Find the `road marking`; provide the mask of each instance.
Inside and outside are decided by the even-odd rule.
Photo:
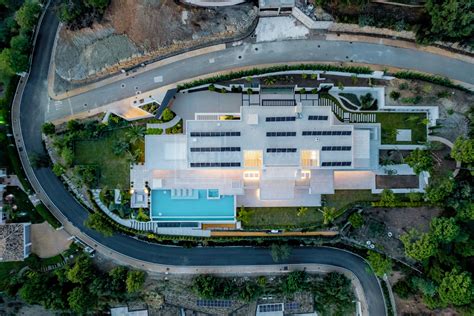
[[[209,61],[209,63],[212,63],[210,64],[215,63],[215,59],[214,58],[210,58]]]
[[[163,82],[163,76],[158,76],[154,77],[154,82],[157,83]]]

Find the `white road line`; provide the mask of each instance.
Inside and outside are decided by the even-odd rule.
[[[163,82],[163,76],[158,76],[154,77],[154,82],[157,83]]]

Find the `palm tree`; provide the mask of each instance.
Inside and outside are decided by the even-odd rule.
[[[330,207],[324,206],[320,211],[322,212],[323,216],[323,221],[324,225],[327,225],[331,223],[335,220],[336,216],[336,210],[334,207]]]
[[[126,133],[126,135],[129,139],[130,143],[135,144],[138,142],[143,142],[144,140],[144,136],[146,132],[146,131],[145,127],[137,125],[135,125],[131,127],[130,128]]]

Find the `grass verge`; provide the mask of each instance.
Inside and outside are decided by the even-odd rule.
[[[245,209],[252,212],[248,223],[244,226],[247,228],[291,228],[318,226],[322,226],[323,219],[322,214],[317,207],[308,207],[306,212],[300,216],[298,216],[299,207],[257,207],[253,208],[247,208]]]

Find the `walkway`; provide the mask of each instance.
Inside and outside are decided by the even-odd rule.
[[[428,140],[431,141],[435,141],[440,142],[452,149],[454,146],[454,144],[449,140],[445,138],[437,136],[428,135]],[[460,171],[461,166],[461,162],[460,161],[456,161],[456,168],[453,173],[453,177],[456,177]]]
[[[181,119],[181,117],[177,115],[175,115],[175,117],[170,121],[162,123],[151,123],[147,124],[147,128],[160,129],[166,130],[167,129],[173,127],[177,124],[178,124]]]

